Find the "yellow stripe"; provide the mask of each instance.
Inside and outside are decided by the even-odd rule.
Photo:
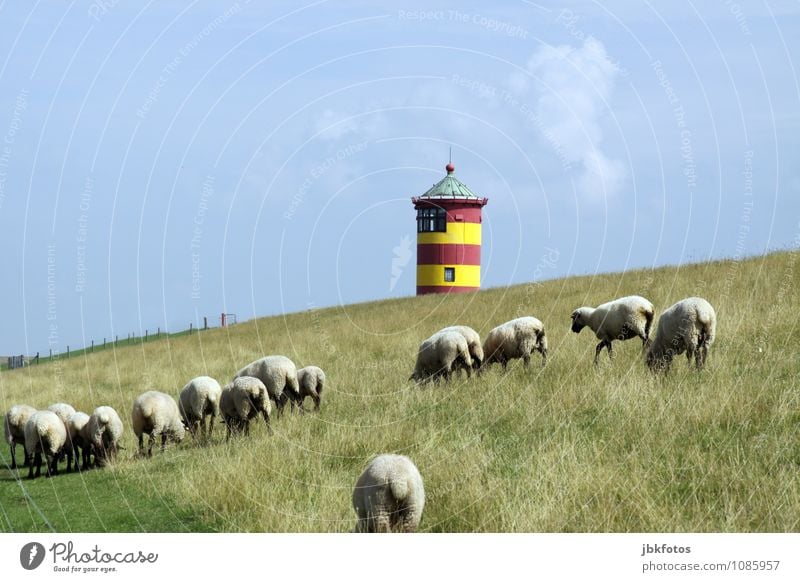
[[[447,224],[447,232],[432,232],[418,233],[417,244],[470,244],[481,245],[481,223],[452,222]]]
[[[417,286],[433,286],[480,287],[480,266],[476,265],[417,265]],[[455,282],[445,282],[444,275],[444,271],[445,267],[451,267],[455,269]]]

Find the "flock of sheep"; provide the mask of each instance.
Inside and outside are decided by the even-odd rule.
[[[571,314],[572,332],[579,333],[585,327],[589,327],[600,341],[596,346],[594,361],[597,365],[602,348],[607,348],[610,359],[613,355],[612,341],[639,337],[642,341],[646,364],[653,371],[668,371],[674,356],[685,353],[689,362],[694,358],[698,369],[702,368],[715,335],[716,315],[714,308],[704,298],[692,297],[679,301],[664,312],[659,319],[655,340],[651,341],[650,332],[655,313],[652,303],[641,296],[628,296],[594,307],[580,307]],[[448,380],[452,373],[464,370],[469,377],[474,369],[479,372],[493,363],[500,363],[505,369],[510,360],[522,358],[526,367],[534,350],[542,355],[542,366],[547,362],[548,345],[543,323],[535,317],[525,316],[501,324],[490,331],[482,345],[478,333],[468,326],[451,326],[438,331],[420,345],[415,367],[410,379],[420,382]]]
[[[131,418],[140,456],[151,456],[155,441],[160,437],[162,451],[169,441],[181,442],[187,429],[193,437],[211,435],[218,416],[227,427],[227,436],[249,433],[249,422],[261,415],[270,434],[273,403],[280,415],[287,403],[303,412],[305,398],[310,397],[319,411],[326,374],[314,365],[297,370],[294,363],[284,355],[266,356],[242,368],[225,388],[208,375],[193,379],[182,388],[177,401],[169,394],[150,390],[134,400]],[[641,296],[628,296],[598,306],[577,308],[571,315],[571,330],[576,333],[589,326],[600,341],[595,349],[595,365],[604,347],[612,358],[612,341],[641,338],[647,366],[654,371],[667,371],[674,356],[686,353],[687,359],[702,368],[715,335],[716,313],[705,299],[694,297],[677,302],[660,316],[654,341],[649,336],[655,313],[652,303]],[[44,456],[48,476],[57,474],[59,460],[66,456],[68,472],[81,461],[81,469],[105,465],[116,458],[123,429],[119,415],[110,406],[98,406],[90,416],[62,402],[39,411],[28,405],[13,405],[5,416],[5,436],[11,450],[11,468],[16,470],[15,445],[23,443],[30,478],[39,477]],[[411,379],[419,383],[449,379],[454,372],[478,373],[495,362],[506,368],[509,360],[522,359],[527,367],[534,351],[541,353],[543,366],[549,353],[543,322],[533,317],[521,317],[493,328],[482,344],[478,333],[468,326],[454,326],[442,329],[421,343]],[[374,458],[355,483],[352,502],[358,518],[356,531],[416,531],[425,503],[423,480],[415,464],[404,455],[384,454]],[[148,436],[147,450],[143,441]]]

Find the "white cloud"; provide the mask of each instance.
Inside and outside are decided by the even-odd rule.
[[[602,117],[609,114],[607,107],[619,70],[617,66],[608,56],[602,43],[594,38],[587,38],[580,48],[567,45],[542,47],[530,58],[527,68],[537,81],[539,94],[535,108],[543,138],[581,172],[577,180],[580,195],[593,200],[601,199],[603,195],[612,196],[622,188],[627,176],[626,166],[620,161],[612,158],[600,149],[603,136],[601,124]],[[516,86],[521,86],[518,76],[510,81]]]
[[[314,132],[320,132],[320,137],[326,140],[338,140],[347,134],[358,131],[359,127],[353,118],[340,113],[335,112],[327,108],[318,119],[314,123]]]

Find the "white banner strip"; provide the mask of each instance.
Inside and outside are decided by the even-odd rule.
[[[229,580],[239,576],[261,580],[295,580],[340,578],[408,582],[431,579],[496,581],[501,580],[701,580],[800,581],[800,534],[425,534],[399,535],[284,534],[4,534],[0,539],[0,568],[4,580],[96,579],[120,581],[175,580],[201,575],[203,580]]]

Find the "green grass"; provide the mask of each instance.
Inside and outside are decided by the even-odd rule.
[[[0,468],[3,528],[15,531],[41,530],[42,522],[24,490],[57,531],[349,531],[355,522],[350,500],[353,484],[370,456],[392,451],[410,455],[424,476],[427,498],[422,524],[423,531],[797,531],[800,523],[800,357],[798,253],[778,253],[741,262],[719,262],[566,279],[445,297],[431,296],[369,303],[261,319],[222,329],[115,349],[0,374],[3,409],[19,401],[40,407],[63,400],[89,412],[101,403],[115,406],[126,424],[134,397],[154,388],[176,394],[188,379],[205,373],[226,382],[240,366],[265,354],[286,354],[298,364],[324,367],[329,383],[321,414],[287,415],[274,421],[276,435],[270,438],[261,424],[254,425],[250,438],[224,443],[221,429],[205,447],[188,440],[149,461],[132,459],[136,444],[129,429],[124,436],[125,452],[115,469],[27,482]],[[654,377],[643,367],[638,339],[616,345],[616,361],[591,365],[596,341],[588,329],[577,336],[568,330],[571,310],[634,292],[650,298],[659,313],[681,298],[699,294],[716,306],[719,327],[707,370],[693,373],[681,357],[668,377]],[[470,325],[484,334],[493,326],[525,313],[545,321],[551,354],[547,367],[512,364],[506,374],[496,367],[479,378],[458,379],[447,386],[417,388],[407,381],[419,342],[441,327],[456,323]]]

